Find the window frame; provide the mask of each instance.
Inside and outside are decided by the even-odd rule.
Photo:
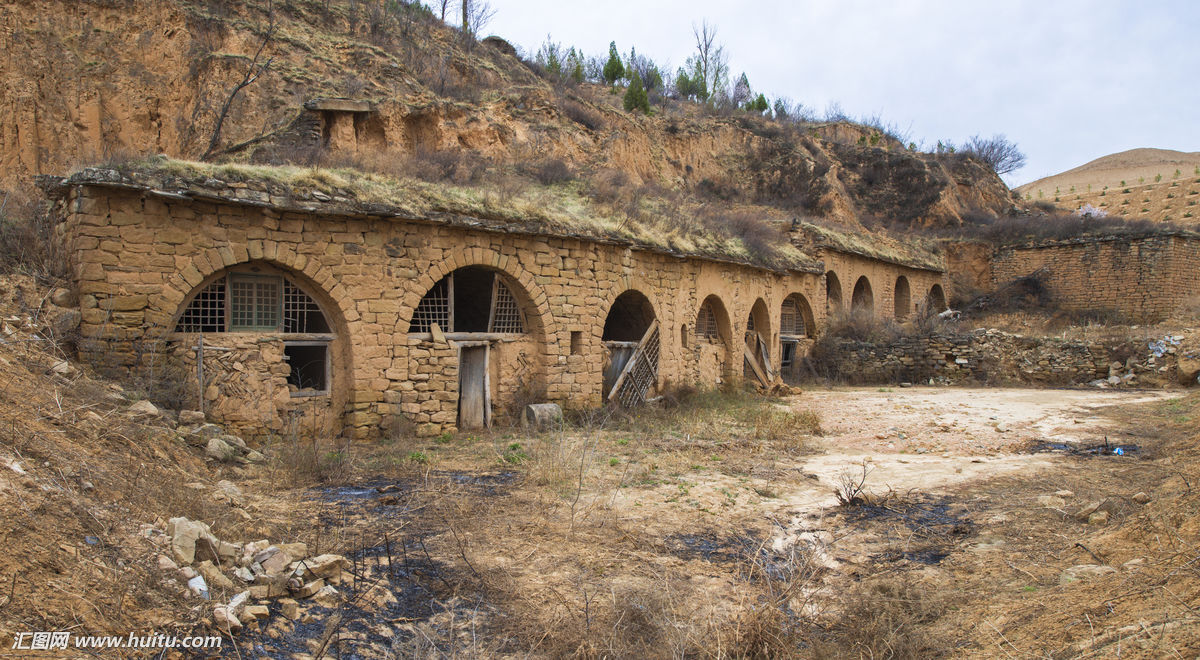
[[[228,272],[226,276],[226,311],[227,315],[226,322],[227,332],[281,332],[283,324],[283,279],[281,275],[238,272]],[[253,325],[236,325],[234,312],[236,287],[237,283],[249,283],[253,285],[250,307]],[[258,325],[259,313],[265,309],[260,306],[258,285],[269,282],[274,285],[274,325]]]

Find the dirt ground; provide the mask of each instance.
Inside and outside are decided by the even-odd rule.
[[[303,602],[297,619],[286,619],[277,600],[266,599],[271,615],[224,642],[218,655],[231,658],[392,657],[1005,657],[1198,657],[1200,649],[1200,465],[1200,396],[1181,392],[927,388],[819,388],[785,398],[708,391],[680,397],[664,408],[575,414],[561,427],[531,434],[512,428],[427,439],[398,437],[371,444],[283,437],[262,447],[265,464],[214,462],[182,439],[171,416],[136,414],[137,393],[63,367],[63,353],[34,333],[38,320],[15,313],[38,305],[31,300],[6,303],[0,370],[0,541],[0,653],[18,632],[66,630],[92,634],[213,634],[212,609],[247,587],[240,583],[200,600],[157,566],[166,520],[178,516],[205,521],[223,542],[304,542],[311,553],[343,553],[352,565],[333,600]],[[219,497],[221,479],[241,489],[237,498]]]
[[[258,499],[256,513],[303,536],[314,532],[295,525],[294,510],[319,511],[325,542],[381,571],[383,532],[391,550],[424,563],[398,581],[389,569],[396,593],[411,593],[391,619],[367,608],[345,614],[342,651],[365,655],[683,657],[687,656],[908,657],[1194,657],[1197,650],[1195,557],[1194,534],[1173,546],[1139,547],[1119,532],[1154,507],[1130,499],[1164,478],[1160,445],[1169,431],[1178,393],[1125,391],[919,388],[818,390],[770,402],[752,397],[703,401],[704,414],[645,413],[638,419],[587,421],[536,436],[500,432],[378,447],[355,456],[336,487],[279,492]],[[1178,602],[1152,597],[1155,587],[1146,585],[1136,608],[1080,604],[1075,597],[1116,581],[1127,587],[1153,572],[1160,585],[1173,584]],[[285,621],[252,647],[272,656],[283,651],[270,638],[290,639],[289,653],[307,648]],[[1099,522],[1075,515],[1095,501],[1109,519]],[[1059,621],[1063,614],[1081,608],[1086,624]],[[327,629],[314,625],[307,634],[318,639]]]

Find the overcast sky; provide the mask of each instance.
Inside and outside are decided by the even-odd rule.
[[[637,1],[567,2],[560,0],[490,0],[497,13],[485,29],[532,53],[546,38],[596,54],[603,54],[614,39],[623,54],[632,47],[675,70],[693,50],[692,24],[707,19],[728,51],[733,76],[745,71],[753,88],[771,97],[786,96],[822,113],[835,102],[850,116],[878,115],[917,142],[962,141],[972,135],[1004,134],[1028,154],[1027,166],[1005,178],[1014,186],[1071,168],[1107,154],[1142,146],[1200,152],[1200,0],[800,0],[792,2]]]

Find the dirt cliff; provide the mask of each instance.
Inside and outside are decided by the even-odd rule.
[[[694,103],[664,100],[649,117],[623,111],[620,95],[600,85],[555,83],[540,75],[499,38],[471,44],[421,6],[402,3],[283,1],[231,3],[215,0],[93,0],[20,0],[0,6],[0,41],[9,55],[0,65],[0,186],[16,187],[35,174],[61,174],[81,165],[152,153],[195,159],[206,152],[217,118],[235,86],[257,65],[270,65],[231,102],[219,142],[223,158],[306,159],[329,143],[330,117],[311,109],[313,99],[349,99],[369,108],[343,129],[354,137],[353,150],[397,155],[458,151],[495,169],[557,159],[584,177],[614,169],[634,183],[699,192],[717,200],[764,204],[855,225],[862,215],[917,225],[959,224],[968,213],[1004,214],[1014,203],[1002,181],[980,163],[913,152],[872,128],[846,123],[820,125],[778,122],[738,111],[720,113]]]

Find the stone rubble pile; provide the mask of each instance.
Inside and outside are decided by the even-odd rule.
[[[212,610],[212,624],[222,631],[233,635],[269,617],[272,603],[277,604],[281,616],[294,621],[311,615],[305,612],[312,606],[335,607],[340,601],[338,585],[348,578],[351,562],[343,555],[329,554],[310,556],[306,543],[273,543],[267,539],[238,544],[217,539],[206,523],[179,517],[169,520],[164,531],[149,526],[144,534],[162,549],[156,560],[166,581],[187,586],[182,588],[192,596],[215,601],[220,595],[233,594],[226,601],[215,604]],[[221,482],[216,489],[231,498],[241,498],[241,492],[231,482]]]

